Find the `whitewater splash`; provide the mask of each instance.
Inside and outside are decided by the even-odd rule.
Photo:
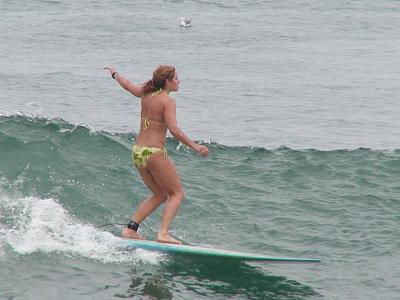
[[[81,223],[72,217],[55,199],[41,199],[34,197],[28,197],[13,199],[2,195],[0,198],[0,256],[4,256],[6,246],[11,247],[13,251],[21,255],[28,255],[35,252],[53,253],[57,253],[72,257],[82,257],[91,259],[105,263],[136,263],[140,261],[145,263],[156,264],[163,260],[165,256],[158,253],[141,250],[134,251],[122,248],[117,244],[117,237],[108,232],[102,231],[91,225]]]

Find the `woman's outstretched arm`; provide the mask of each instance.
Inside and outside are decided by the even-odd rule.
[[[103,68],[109,70],[112,77],[114,79],[119,83],[121,87],[133,94],[133,95],[137,97],[141,97],[142,93],[141,94],[142,86],[143,85],[135,84],[124,77],[117,72],[112,66],[108,66],[108,67]]]

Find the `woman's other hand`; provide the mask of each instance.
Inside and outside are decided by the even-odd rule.
[[[207,147],[203,145],[196,144],[194,147],[194,150],[204,157],[206,157],[207,156],[209,152]]]

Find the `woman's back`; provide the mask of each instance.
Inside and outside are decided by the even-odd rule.
[[[167,127],[165,122],[164,117],[165,102],[170,100],[168,95],[163,91],[156,94],[154,93],[144,95],[141,99],[141,118],[140,131],[136,143],[138,145],[143,146],[164,147]]]

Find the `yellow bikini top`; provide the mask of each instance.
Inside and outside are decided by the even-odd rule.
[[[150,123],[153,122],[161,123],[161,124],[165,122],[162,122],[150,119],[146,117],[143,117],[140,119],[144,120],[144,130],[145,130],[149,129]]]
[[[147,130],[149,128],[150,124],[150,123],[152,120],[145,117],[142,117],[142,118],[144,121],[144,130]]]

